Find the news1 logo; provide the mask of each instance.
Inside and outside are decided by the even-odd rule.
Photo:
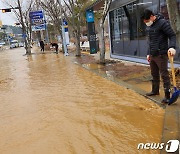
[[[166,152],[176,152],[178,149],[178,147],[180,152],[180,142],[177,140],[170,140],[167,142],[166,149],[165,148]]]
[[[177,140],[169,140],[166,144],[164,143],[139,143],[137,149],[140,150],[144,149],[147,150],[161,150],[165,148],[166,152],[169,153],[177,152],[177,151],[179,147],[179,154],[180,152],[180,142]]]

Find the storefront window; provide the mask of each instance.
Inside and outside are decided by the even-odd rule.
[[[137,9],[136,3],[133,3],[126,5],[110,12],[110,16],[111,34],[111,43],[113,51],[113,53],[118,54],[124,54],[133,55],[137,55],[138,41],[137,27],[137,23],[136,12],[137,12],[136,7]],[[134,45],[136,45],[136,49],[135,47]],[[134,41],[135,39],[136,41],[136,42]]]
[[[115,54],[123,54],[123,42],[122,27],[122,8],[121,8],[111,11],[109,15],[110,19],[110,24],[111,26],[110,25],[111,37],[111,47],[114,55]]]
[[[153,9],[153,5],[151,4],[153,4],[152,0],[139,0],[137,4],[138,15],[137,19],[138,17],[138,29],[139,39],[141,40],[145,40],[146,38],[146,30],[145,32],[146,27],[142,20],[141,21],[141,16],[143,12],[145,9],[149,9],[151,10]]]
[[[160,0],[160,13],[166,18],[164,19],[169,19],[168,14],[166,2],[166,0]]]
[[[131,3],[122,7],[123,9],[124,18],[122,19],[123,21],[123,26],[124,48],[124,53],[128,55],[137,56],[138,56],[138,42],[137,25],[137,6],[135,2],[134,2],[132,3]]]
[[[152,10],[155,14],[159,13],[163,14],[166,19],[168,19],[168,13],[167,9],[166,0],[137,0],[137,1],[124,5],[122,3],[121,7],[110,12],[109,16],[110,24],[111,41],[111,45],[112,53],[115,55],[128,55],[133,56],[146,57],[148,48],[147,38],[146,31],[146,26],[142,20],[141,21],[141,16],[144,10],[148,9]],[[177,0],[177,5],[180,12],[180,0]]]
[[[162,13],[166,20],[167,19],[168,20],[169,19],[167,7],[166,0],[160,0],[160,13]],[[177,4],[179,12],[180,14],[180,0],[177,0]]]

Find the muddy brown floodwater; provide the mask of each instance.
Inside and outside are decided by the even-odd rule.
[[[57,55],[49,52],[42,54],[37,53],[30,56],[23,56],[24,52],[23,48],[0,52],[0,153],[3,154],[89,154],[109,154],[114,153],[119,154],[154,153],[154,151],[138,151],[137,148],[138,143],[154,142],[157,143],[161,141],[162,133],[164,110],[156,105],[152,102],[139,95],[134,92],[96,75],[73,63],[73,56],[65,57],[61,54]]]

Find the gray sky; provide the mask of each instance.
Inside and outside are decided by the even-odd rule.
[[[9,13],[2,13],[2,10],[0,10],[0,20],[2,20],[3,25],[14,25],[14,24],[16,21],[16,19],[13,12]],[[1,0],[0,1],[0,9],[6,8],[8,7],[5,7]]]

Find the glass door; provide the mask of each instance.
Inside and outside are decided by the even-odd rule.
[[[110,12],[110,24],[111,40],[111,45],[112,53],[116,55],[121,54],[123,54],[123,38],[122,25],[123,27],[122,22],[122,8],[120,8],[115,10],[114,10]]]
[[[121,55],[122,54],[136,56],[138,55],[138,44],[137,33],[137,29],[136,4],[135,2],[128,4],[110,12],[110,17],[111,37],[111,41],[112,53]]]
[[[131,3],[122,7],[123,9],[122,13],[123,29],[123,33],[124,49],[124,54],[134,56],[138,56],[138,43],[137,26],[137,18],[136,14],[137,11],[136,2],[132,2],[134,3]]]

